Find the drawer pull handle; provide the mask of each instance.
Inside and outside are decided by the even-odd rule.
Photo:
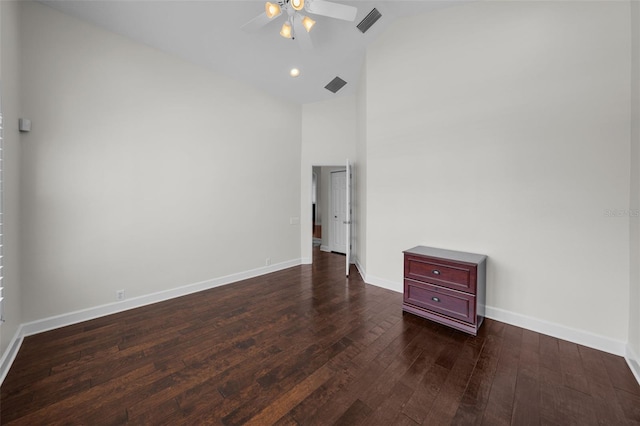
[[[432,300],[436,302],[440,302],[440,299],[437,297],[432,297]]]
[[[440,275],[441,272],[438,270],[434,270],[431,272],[435,275]]]

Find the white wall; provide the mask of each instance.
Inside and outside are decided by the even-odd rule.
[[[263,267],[268,256],[273,264],[300,259],[300,227],[288,219],[300,215],[300,172],[301,106],[276,100],[265,93],[59,13],[41,4],[24,3],[21,31],[23,42],[22,64],[24,115],[32,120],[34,130],[23,138],[23,232],[22,263],[24,322],[113,302],[117,289],[125,289],[129,298]]]
[[[0,80],[3,121],[3,197],[2,201],[3,217],[3,284],[5,297],[4,308],[4,316],[5,322],[0,325],[0,354],[4,353],[8,345],[15,334],[22,319],[20,278],[19,273],[19,231],[20,227],[19,214],[19,186],[20,136],[17,126],[20,113],[20,104],[19,89],[20,85],[19,60],[19,41],[18,32],[19,12],[17,3],[12,1],[0,1]]]
[[[629,209],[630,49],[629,2],[475,2],[396,22],[367,52],[367,147],[367,275],[371,282],[402,290],[402,251],[418,244],[483,253],[489,256],[487,302],[495,312],[508,312],[596,335],[621,347],[627,339],[629,324],[629,216],[607,217],[606,210]]]
[[[332,100],[302,105],[302,137],[301,160],[301,221],[301,250],[303,261],[307,263],[311,263],[312,251],[311,216],[311,183],[313,166],[325,166],[346,164],[346,159],[355,159],[356,129],[356,111],[355,96],[346,96]]]
[[[631,178],[630,207],[632,211],[640,211],[640,4],[635,1],[631,1],[631,16],[632,44],[631,57],[632,61],[631,68],[631,161]],[[633,352],[632,356],[635,360],[635,367],[640,380],[640,218],[633,215],[630,219],[630,288],[629,307],[630,311],[629,320],[629,347]]]

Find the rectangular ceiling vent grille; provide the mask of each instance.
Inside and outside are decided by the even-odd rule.
[[[333,93],[335,93],[338,91],[348,83],[339,77],[335,77],[334,79],[325,86],[325,88]]]
[[[356,27],[363,33],[369,30],[372,25],[382,16],[380,12],[374,7],[367,15]]]

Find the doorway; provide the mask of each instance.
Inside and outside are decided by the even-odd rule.
[[[321,198],[319,193],[320,189],[320,185],[321,167],[317,166],[312,166],[312,188],[311,192],[312,204],[312,239],[314,247],[320,247],[322,242],[321,204]]]
[[[345,175],[346,167],[344,165],[312,166],[312,187],[311,191],[312,211],[312,229],[311,229],[314,247],[319,247],[321,251],[328,252],[334,251],[334,242],[335,234],[333,234],[331,221],[333,208],[332,195],[332,182],[331,177],[334,172],[341,172]]]

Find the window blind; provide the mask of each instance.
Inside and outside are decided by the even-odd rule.
[[[4,320],[4,302],[3,279],[3,257],[4,253],[3,246],[3,233],[4,228],[3,223],[3,205],[4,195],[3,172],[3,160],[4,156],[3,147],[4,149],[3,140],[3,126],[2,107],[1,96],[0,98],[0,325]]]

